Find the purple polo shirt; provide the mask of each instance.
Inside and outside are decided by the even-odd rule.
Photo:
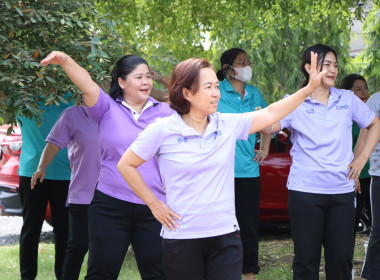
[[[67,109],[62,113],[47,137],[45,141],[55,145],[62,149],[68,146],[68,156],[70,161],[71,175],[71,180],[69,188],[67,203],[71,204],[90,204],[92,200],[100,169],[100,148],[98,140],[99,133],[97,125],[87,114],[83,106],[74,106]]]
[[[136,122],[130,110],[122,104],[123,100],[120,96],[117,98],[116,102],[100,88],[100,94],[97,103],[92,107],[85,107],[90,116],[95,120],[99,127],[99,136],[102,154],[100,177],[97,189],[102,192],[112,197],[133,203],[145,204],[131,189],[119,172],[117,168],[117,164],[124,153],[143,130],[157,118],[171,115],[174,111],[165,103],[161,103],[150,97],[149,98],[153,105],[144,110]],[[165,196],[165,192],[163,188],[161,178],[159,173],[157,159],[155,158],[141,165],[138,169],[144,180],[148,186],[159,199],[166,201]]]
[[[181,227],[175,231],[169,231],[163,228],[162,237],[172,239],[185,239],[217,236],[229,233],[239,229],[235,214],[234,183],[234,168],[236,139],[247,140],[249,135],[249,131],[252,121],[253,113],[231,114],[224,114],[218,113],[209,116],[209,123],[203,135],[186,125],[178,113],[174,113],[172,116],[158,120],[143,131],[131,146],[132,150],[144,160],[149,160],[157,155],[161,176],[167,192],[167,203],[170,208],[181,216],[182,220],[177,222]]]
[[[293,161],[291,166],[287,185],[288,189],[303,192],[325,194],[337,194],[346,193],[354,191],[354,180],[350,181],[346,179],[348,173],[347,168],[353,159],[352,146],[352,127],[353,121],[357,123],[360,128],[367,127],[372,121],[375,115],[363,102],[350,91],[346,90],[342,90],[330,87],[330,95],[327,106],[325,106],[319,102],[309,97],[290,114],[281,120],[281,128],[288,128],[291,132],[291,139],[293,146],[290,153]]]

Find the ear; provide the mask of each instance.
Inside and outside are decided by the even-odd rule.
[[[305,64],[305,66],[304,66],[306,71],[310,74],[311,70],[311,64],[307,64],[309,63]]]
[[[124,85],[125,80],[123,80],[120,76],[118,79],[118,83],[121,89],[124,89],[125,87],[125,83]]]
[[[187,88],[183,88],[183,94],[184,98],[188,101],[190,101],[190,97],[191,93]]]
[[[228,71],[229,65],[228,64],[223,64],[222,69],[226,71],[227,69]]]

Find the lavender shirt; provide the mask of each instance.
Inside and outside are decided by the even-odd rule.
[[[367,127],[372,121],[375,115],[363,102],[350,91],[330,88],[330,95],[327,106],[325,106],[319,102],[308,97],[299,107],[290,114],[281,120],[281,128],[288,128],[291,132],[291,139],[293,146],[290,153],[293,161],[290,171],[287,185],[288,189],[303,192],[325,194],[337,194],[346,193],[354,191],[354,180],[350,181],[346,179],[348,173],[347,168],[353,159],[352,146],[352,125],[353,121],[357,123],[360,128]]]
[[[95,121],[99,127],[99,136],[102,154],[100,177],[97,189],[102,192],[112,197],[129,202],[141,204],[145,204],[131,189],[119,172],[117,168],[117,164],[124,153],[143,130],[158,117],[170,116],[173,112],[166,103],[161,103],[150,97],[149,100],[154,104],[143,111],[137,122],[133,117],[130,109],[122,105],[123,99],[119,96],[115,102],[110,96],[100,89],[100,94],[96,105],[92,107],[85,107],[88,113]],[[138,169],[144,180],[156,196],[165,202],[165,194],[158,168],[157,158],[153,159],[141,165]]]
[[[180,228],[175,231],[169,231],[163,228],[162,237],[172,239],[184,239],[210,237],[229,233],[239,229],[235,214],[234,183],[234,168],[236,139],[247,140],[252,120],[252,113],[232,114],[225,114],[217,113],[208,117],[210,121],[203,136],[185,124],[179,114],[175,113],[172,116],[158,120],[143,131],[131,146],[132,150],[144,160],[149,160],[157,155],[161,176],[167,192],[167,203],[170,208],[181,216],[182,220],[178,221]]]
[[[370,157],[370,165],[369,174],[372,176],[380,176],[380,138],[379,138],[376,146]],[[380,118],[380,92],[377,92],[370,97],[366,103],[372,111],[374,111],[376,115]]]
[[[93,197],[96,184],[98,180],[100,168],[100,148],[98,140],[99,132],[96,124],[87,114],[83,106],[74,106],[65,110],[60,116],[45,141],[55,145],[62,149],[68,146],[68,156],[70,161],[71,179],[67,202],[70,204],[90,204]]]

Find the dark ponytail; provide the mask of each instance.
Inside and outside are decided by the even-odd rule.
[[[238,54],[243,53],[247,54],[246,53],[243,49],[237,48],[231,48],[223,53],[220,60],[221,64],[221,69],[217,71],[216,75],[217,75],[218,80],[222,81],[225,77],[226,78],[227,69],[223,69],[223,65],[226,64],[232,66],[233,63]]]
[[[301,67],[301,70],[305,78],[301,85],[301,88],[306,86],[308,84],[309,80],[309,73],[306,71],[305,66],[307,64],[311,64],[311,52],[318,53],[317,66],[320,65],[320,70],[322,70],[323,64],[324,61],[327,54],[327,53],[332,52],[335,56],[336,60],[337,58],[337,54],[335,50],[328,46],[321,44],[317,44],[310,47],[304,51],[303,56]]]
[[[109,94],[115,101],[118,96],[123,96],[123,91],[120,87],[118,82],[118,78],[123,78],[121,79],[125,80],[127,76],[141,64],[145,64],[149,67],[148,63],[142,58],[140,56],[132,55],[126,55],[119,59],[116,64],[111,73],[112,80],[110,89]]]

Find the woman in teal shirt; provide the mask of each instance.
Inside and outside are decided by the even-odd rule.
[[[268,153],[271,135],[262,135],[259,150],[255,150],[256,135],[252,133],[247,141],[238,140],[236,144],[235,161],[235,205],[237,218],[241,232],[241,237],[243,248],[243,268],[242,272],[247,280],[251,280],[255,279],[255,275],[259,273],[258,258],[259,224],[260,193],[261,187],[260,183],[259,162],[265,159]],[[265,108],[267,104],[258,88],[255,86],[247,84],[250,80],[252,76],[252,72],[251,63],[246,52],[242,49],[238,48],[231,48],[223,53],[221,57],[221,69],[216,73],[220,81],[219,85],[221,96],[217,111],[224,113],[241,113],[254,111],[257,108]]]

